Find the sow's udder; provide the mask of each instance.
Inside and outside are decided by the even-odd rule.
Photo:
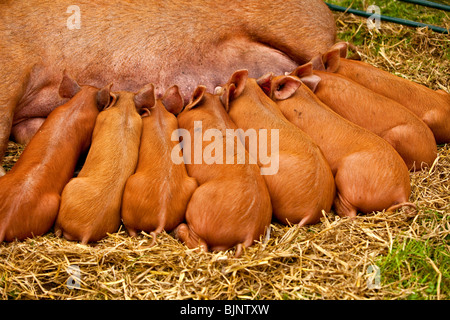
[[[63,104],[67,100],[60,97],[58,93],[59,84],[58,85],[50,86],[38,91],[37,93],[30,92],[26,92],[22,99],[19,101],[13,121],[13,125],[11,131],[11,139],[21,144],[27,144],[39,129],[50,113],[54,109],[58,106]]]

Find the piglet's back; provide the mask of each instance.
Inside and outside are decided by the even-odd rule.
[[[61,206],[56,223],[57,233],[62,234],[69,240],[80,240],[84,243],[91,241],[98,241],[110,233],[116,232],[120,225],[120,211],[122,195],[126,181],[134,172],[136,167],[142,127],[141,117],[137,111],[134,102],[134,93],[124,92],[119,92],[114,94],[115,99],[107,109],[101,112],[97,118],[93,134],[92,144],[84,165],[78,176],[70,181],[62,192]]]
[[[88,86],[80,86],[76,81],[66,74],[64,74],[59,91],[60,97],[72,99],[53,110],[30,141],[13,169],[0,179],[0,241],[18,239],[40,235],[48,231],[52,226],[57,216],[60,203],[60,196],[64,187],[73,175],[78,158],[89,146],[93,129],[98,112],[109,102],[109,85],[101,89]]]
[[[272,201],[274,215],[281,223],[297,223],[301,225],[319,222],[322,210],[330,211],[335,193],[335,184],[331,170],[324,156],[317,145],[302,131],[285,118],[275,103],[264,92],[260,86],[270,86],[272,75],[268,74],[258,79],[248,78],[247,70],[238,70],[233,74],[228,82],[222,89],[221,98],[231,118],[239,128],[247,131],[252,129],[260,133],[258,137],[258,146],[264,145],[261,129],[265,130],[270,138],[270,146],[273,163],[279,155],[279,167],[264,176]],[[261,168],[265,167],[260,161],[265,152],[260,148],[256,157]],[[276,141],[278,135],[279,144],[273,144],[278,150],[272,148],[272,141]],[[286,87],[288,91],[292,88]]]
[[[252,245],[264,232],[271,222],[271,208],[270,196],[264,181],[260,174],[258,164],[249,161],[249,156],[239,139],[235,140],[235,136],[229,133],[237,129],[225,111],[218,96],[207,93],[205,86],[198,86],[194,92],[191,101],[179,116],[179,125],[184,131],[183,141],[187,141],[188,137],[193,137],[183,147],[184,158],[188,174],[198,180],[199,186],[193,194],[186,211],[186,224],[180,224],[175,230],[175,235],[191,248],[199,246],[212,251],[223,250],[236,246],[236,255],[239,256],[243,248]],[[199,140],[197,135],[204,130],[205,135],[209,132],[213,132],[214,143],[204,137]],[[187,148],[191,149],[191,157],[188,156]],[[230,142],[233,149],[227,148]],[[234,152],[234,147],[241,151]],[[239,163],[238,158],[245,160]],[[201,122],[201,128],[197,126]]]
[[[436,141],[438,144],[450,142],[450,94],[442,90],[433,90],[423,85],[413,82],[377,68],[367,63],[346,59],[347,53],[348,43],[344,42],[337,43],[321,56],[317,56],[312,59],[315,68],[319,70],[324,70],[344,76],[375,92],[399,103],[419,117],[422,121],[426,123],[433,133]]]
[[[183,100],[176,85],[168,89],[162,99],[156,99],[153,85],[147,85],[146,105],[149,109],[149,115],[143,118],[143,127],[137,167],[135,173],[127,181],[124,192],[121,211],[123,223],[130,234],[135,235],[140,231],[151,233],[155,236],[163,230],[169,232],[181,223],[184,219],[187,204],[197,186],[196,180],[188,176],[184,163],[175,163],[171,156],[173,150],[178,146],[178,142],[172,140],[172,135],[178,128],[177,118],[171,112],[178,113],[183,106]]]

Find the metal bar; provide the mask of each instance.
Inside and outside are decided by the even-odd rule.
[[[450,6],[448,5],[438,3],[430,1],[424,0],[399,0],[401,1],[409,3],[416,4],[433,8],[440,9],[438,10],[450,11]]]
[[[432,30],[436,32],[447,34],[449,33],[449,30],[444,28],[428,24],[413,21],[399,18],[382,15],[379,15],[381,21],[386,21],[413,27],[427,27]],[[370,13],[363,11],[358,10],[344,7],[326,3],[331,10],[351,13],[356,15],[365,17],[369,18],[370,17],[374,17],[375,13]]]

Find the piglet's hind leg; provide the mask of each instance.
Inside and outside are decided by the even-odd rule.
[[[207,243],[192,231],[187,224],[183,223],[182,222],[174,231],[175,237],[184,242],[187,247],[191,249],[193,249],[199,247],[204,251],[207,252],[208,248]]]

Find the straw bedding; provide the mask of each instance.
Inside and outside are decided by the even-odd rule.
[[[0,299],[403,299],[419,293],[430,299],[449,299],[449,279],[442,276],[450,264],[449,244],[450,220],[450,144],[439,146],[439,157],[431,169],[411,174],[411,199],[419,208],[417,215],[405,209],[392,213],[380,212],[359,216],[353,220],[340,218],[332,212],[323,214],[322,222],[308,227],[284,226],[274,222],[269,236],[244,251],[240,258],[234,258],[234,248],[225,252],[206,253],[188,249],[171,235],[164,232],[158,237],[156,246],[149,247],[153,237],[144,233],[133,239],[122,229],[97,243],[84,245],[56,237],[53,232],[28,240],[0,244]],[[382,32],[364,31],[364,45],[359,46],[364,60],[376,66],[434,88],[450,91],[449,66],[449,38],[423,29],[415,30],[396,25],[384,24]],[[432,256],[426,259],[431,271],[429,277],[438,277],[436,293],[427,295],[428,284],[410,280],[417,271],[406,257],[405,266],[394,271],[399,277],[388,277],[388,269],[382,265],[386,257],[411,241],[426,243],[427,248],[444,248],[440,258]],[[339,31],[367,29],[363,19],[335,14]],[[9,170],[20,155],[23,147],[10,141],[4,165]],[[379,287],[374,287],[368,271],[372,265],[381,267]],[[411,40],[389,40],[403,33]],[[409,278],[411,284],[405,286]]]

